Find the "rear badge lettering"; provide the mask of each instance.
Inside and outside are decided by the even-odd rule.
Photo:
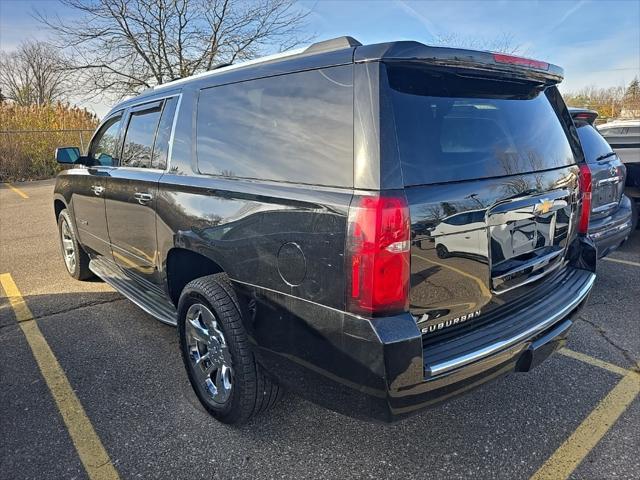
[[[425,334],[429,333],[463,323],[476,318],[480,316],[481,310],[476,311],[467,313],[458,317],[433,324],[421,329],[421,333]],[[426,313],[422,318],[429,317]]]

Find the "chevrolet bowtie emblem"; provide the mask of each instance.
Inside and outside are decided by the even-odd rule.
[[[534,213],[538,215],[546,214],[550,211],[554,204],[554,202],[550,200],[545,199],[537,203],[534,207]]]

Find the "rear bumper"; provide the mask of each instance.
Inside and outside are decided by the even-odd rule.
[[[564,339],[576,316],[585,303],[595,279],[596,252],[592,242],[582,236],[568,252],[566,267],[546,279],[532,296],[515,301],[491,317],[465,327],[461,330],[429,339],[423,337],[413,316],[407,313],[390,317],[367,319],[272,291],[244,292],[260,304],[258,308],[265,316],[247,325],[254,343],[258,360],[283,385],[314,402],[352,417],[387,422],[396,421],[510,372],[530,370],[563,344]]]
[[[598,253],[598,258],[602,258],[621,245],[627,239],[631,232],[632,220],[632,213],[631,200],[624,194],[619,207],[612,215],[591,222],[589,228],[589,236],[596,245]]]

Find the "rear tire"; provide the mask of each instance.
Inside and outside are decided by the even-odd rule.
[[[226,274],[222,273],[199,278],[187,284],[181,294],[178,306],[178,330],[182,357],[192,387],[201,404],[216,419],[227,424],[242,424],[255,415],[272,407],[281,396],[282,390],[274,380],[270,378],[257,362],[251,349],[247,333],[243,325],[241,309],[232,286]]]
[[[86,280],[92,278],[94,275],[89,268],[90,258],[80,245],[68,211],[65,209],[60,212],[58,219],[58,230],[62,254],[66,269],[71,277],[78,280]]]

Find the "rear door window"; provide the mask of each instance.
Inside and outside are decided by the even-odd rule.
[[[475,79],[415,66],[387,66],[391,101],[405,185],[415,185],[521,174],[566,166],[576,162],[567,134],[569,128],[564,126],[544,91],[527,85],[484,79]]]
[[[161,112],[161,102],[147,109],[138,110],[131,113],[129,119],[125,137],[121,165],[130,167],[147,168],[151,167],[153,146]]]
[[[168,159],[169,144],[173,126],[174,118],[178,101],[178,97],[171,97],[165,101],[162,111],[162,114],[156,135],[151,162],[151,168],[154,168],[164,170],[166,167]]]
[[[200,92],[197,111],[197,158],[199,173],[230,177],[239,177],[349,187],[353,185],[353,106],[352,65],[309,71],[253,80],[205,89]]]

